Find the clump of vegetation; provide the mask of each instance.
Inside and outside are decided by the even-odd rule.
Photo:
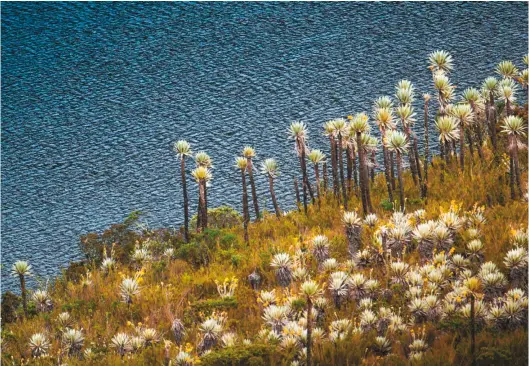
[[[434,51],[428,58],[432,76],[432,96],[424,93],[424,154],[419,152],[415,106],[415,86],[406,79],[397,83],[395,99],[385,96],[376,99],[372,115],[382,140],[372,137],[368,113],[360,113],[324,123],[324,134],[329,137],[330,153],[308,148],[309,130],[302,122],[293,122],[289,128],[301,174],[302,196],[298,200],[300,210],[281,213],[272,185],[280,176],[277,161],[266,157],[259,165],[268,182],[275,212],[260,209],[255,184],[257,153],[247,146],[236,161],[242,189],[243,216],[226,207],[215,209],[207,208],[208,185],[214,168],[210,157],[202,151],[193,155],[189,144],[179,140],[174,147],[181,164],[181,180],[187,180],[185,161],[193,156],[197,165],[192,174],[198,184],[199,205],[196,218],[189,219],[188,192],[184,183],[184,226],[180,231],[156,230],[138,226],[139,212],[101,234],[84,235],[80,242],[87,261],[73,265],[52,283],[36,289],[26,289],[26,278],[33,273],[29,262],[15,262],[11,273],[19,279],[21,297],[7,292],[2,298],[2,361],[7,364],[136,364],[210,365],[439,364],[495,364],[526,365],[528,308],[527,163],[526,155],[527,107],[516,103],[519,85],[527,91],[527,70],[520,72],[512,62],[501,62],[495,70],[502,80],[487,77],[480,90],[471,87],[458,96],[450,80],[455,61],[447,51]],[[441,156],[429,156],[428,125],[435,125]],[[436,99],[436,121],[428,121],[429,99]],[[373,172],[380,145],[383,161],[381,173]],[[331,165],[331,180],[327,174],[327,155]]]

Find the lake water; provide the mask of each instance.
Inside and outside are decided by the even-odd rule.
[[[234,158],[246,143],[256,147],[259,159],[277,157],[282,175],[275,184],[280,205],[284,210],[293,208],[292,177],[297,168],[292,142],[287,140],[286,128],[292,120],[301,120],[309,124],[309,146],[327,149],[327,140],[321,135],[323,122],[335,117],[371,109],[372,102],[378,95],[393,94],[396,81],[408,77],[420,93],[432,91],[426,55],[437,48],[450,51],[456,60],[452,79],[460,89],[477,84],[493,72],[495,64],[506,57],[521,66],[521,58],[527,50],[527,3],[513,3],[42,3],[2,3],[2,175],[2,291],[13,288],[14,280],[8,274],[14,260],[29,260],[38,276],[53,276],[70,261],[81,258],[77,240],[80,234],[103,229],[137,209],[146,212],[145,221],[152,227],[176,226],[182,222],[182,201],[179,183],[179,166],[170,146],[176,139],[189,139],[195,151],[206,150],[214,160],[214,179],[208,195],[211,208],[225,203],[240,209],[240,181],[234,167]],[[260,176],[256,181],[262,200],[268,194],[266,181]],[[196,183],[189,181],[193,209],[196,205]],[[420,101],[416,106],[418,114],[423,113]],[[272,209],[269,198],[262,205]]]

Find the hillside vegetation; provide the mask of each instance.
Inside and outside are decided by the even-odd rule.
[[[201,202],[196,216],[190,218],[185,184],[185,225],[179,230],[152,229],[137,225],[142,215],[137,212],[102,233],[89,233],[80,239],[86,261],[71,264],[53,283],[44,283],[37,289],[26,289],[25,282],[32,272],[30,264],[22,261],[13,264],[13,275],[20,279],[21,294],[5,293],[2,298],[2,364],[65,365],[89,364],[100,365],[314,365],[526,365],[528,361],[527,238],[527,159],[526,152],[527,108],[516,103],[515,94],[526,96],[528,74],[512,65],[498,64],[499,81],[486,80],[481,90],[467,90],[457,99],[448,77],[452,69],[452,57],[443,51],[430,54],[433,86],[436,93],[436,131],[428,131],[442,142],[442,155],[430,158],[428,150],[418,151],[414,130],[421,128],[411,104],[415,103],[413,85],[404,79],[396,87],[396,100],[377,98],[370,123],[366,113],[327,122],[324,129],[330,140],[330,156],[308,149],[308,130],[302,122],[289,126],[300,164],[298,210],[283,213],[273,193],[273,181],[280,178],[276,161],[262,160],[261,171],[269,177],[274,212],[259,209],[253,181],[255,152],[248,146],[234,168],[241,176],[242,215],[227,207],[207,208],[207,185],[212,173],[211,160],[203,151],[195,154],[184,140],[174,145],[182,164],[182,180],[186,182],[185,161],[193,155],[197,166],[193,173]],[[373,151],[382,151],[381,171],[374,174]],[[381,133],[379,142],[369,132],[375,125]],[[430,96],[423,97],[426,110]],[[250,223],[250,210],[256,219]]]

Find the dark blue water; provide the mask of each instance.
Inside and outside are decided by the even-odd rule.
[[[28,260],[40,276],[54,275],[71,260],[79,258],[78,238],[81,233],[103,229],[137,209],[147,212],[146,221],[152,227],[179,225],[183,215],[177,161],[170,147],[176,139],[187,138],[196,150],[206,150],[214,159],[214,181],[208,195],[212,206],[227,204],[240,207],[240,181],[233,167],[234,158],[246,143],[255,146],[260,159],[274,156],[281,163],[281,175],[276,186],[281,208],[292,208],[293,147],[285,131],[291,120],[301,119],[310,126],[310,147],[328,148],[320,126],[328,118],[369,110],[375,97],[393,92],[395,83],[403,77],[414,81],[419,93],[432,92],[426,56],[435,49],[447,49],[454,55],[456,68],[452,78],[460,90],[482,81],[502,58],[513,59],[519,66],[527,45],[527,3],[512,3],[190,3],[2,3],[2,227],[2,289],[12,288],[14,282],[8,276],[10,264],[19,259]],[[267,183],[259,176],[257,184],[262,198],[267,194]],[[196,204],[196,184],[190,183],[194,208]],[[269,199],[261,204],[272,208]],[[420,101],[415,108],[421,113]]]

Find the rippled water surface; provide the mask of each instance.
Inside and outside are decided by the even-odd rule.
[[[30,261],[39,276],[55,275],[59,268],[80,257],[78,235],[90,231],[101,230],[137,209],[147,212],[146,222],[153,227],[178,225],[182,219],[182,203],[177,163],[170,144],[181,137],[189,140],[195,150],[205,149],[214,159],[214,181],[209,193],[211,207],[226,203],[240,208],[240,184],[233,166],[234,157],[246,143],[255,146],[259,159],[276,156],[282,167],[276,189],[281,208],[292,208],[294,161],[293,144],[287,140],[286,128],[291,120],[301,119],[309,125],[311,147],[328,148],[321,134],[321,124],[330,118],[370,109],[375,97],[393,92],[396,80],[410,78],[420,93],[432,91],[425,56],[439,47],[453,53],[456,68],[452,78],[460,90],[481,81],[503,57],[520,62],[527,49],[527,4],[521,3],[194,3],[2,3],[2,277],[4,290],[13,286],[8,269],[17,258]],[[267,193],[266,181],[260,176],[257,185],[263,200]],[[192,207],[196,207],[196,184],[190,183]],[[421,103],[416,104],[417,112],[422,113]],[[261,203],[272,209],[270,200]]]

